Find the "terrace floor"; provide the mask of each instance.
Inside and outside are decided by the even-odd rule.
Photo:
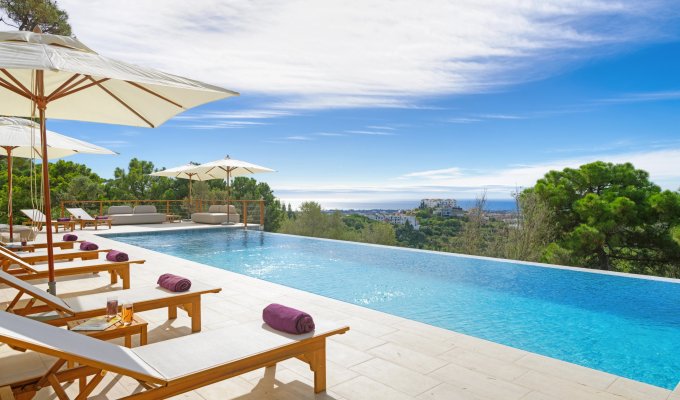
[[[94,234],[113,232],[135,232],[162,229],[183,229],[207,226],[190,223],[168,223],[160,225],[116,226],[112,229],[75,231],[81,239],[96,241],[102,249],[111,248],[125,251],[133,258],[147,259],[146,264],[133,266],[132,287],[153,285],[160,274],[170,272],[223,287],[220,294],[203,296],[203,330],[217,329],[243,322],[260,320],[262,309],[269,303],[276,302],[303,309],[318,318],[343,322],[352,328],[347,334],[331,338],[327,348],[328,368],[328,392],[317,395],[313,394],[312,373],[303,362],[294,359],[279,363],[275,368],[261,369],[205,387],[178,397],[189,399],[324,399],[351,400],[374,399],[560,400],[680,400],[680,389],[674,392],[609,374],[365,308],[114,241]],[[190,321],[182,312],[175,321],[168,322],[166,310],[139,313],[149,324],[149,343],[190,334]],[[0,378],[12,374],[28,374],[49,367],[49,357],[36,356],[20,363],[12,358],[17,352],[0,344]],[[60,279],[57,286],[60,294],[87,293],[120,288],[110,286],[107,275]],[[139,386],[136,381],[108,374],[93,395],[99,399],[112,399],[131,394]],[[0,288],[0,302],[8,302],[15,293],[6,288]],[[53,399],[56,395],[44,388],[37,398]],[[46,289],[46,283],[38,280],[38,286]],[[42,233],[37,240],[45,240]]]

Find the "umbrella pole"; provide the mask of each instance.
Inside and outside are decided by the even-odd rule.
[[[50,195],[49,175],[48,150],[46,134],[46,126],[45,111],[47,105],[44,94],[44,78],[42,70],[36,71],[37,91],[38,98],[36,102],[39,112],[41,141],[42,151],[42,175],[44,203],[44,213],[46,217],[45,226],[46,230],[49,280],[48,281],[48,290],[52,295],[56,295],[56,286],[54,270],[54,257],[52,231],[51,200]]]
[[[12,187],[12,157],[11,153],[13,148],[8,146],[4,147],[7,153],[8,182],[8,203],[9,207],[8,212],[9,236],[9,242],[13,242],[13,220]]]

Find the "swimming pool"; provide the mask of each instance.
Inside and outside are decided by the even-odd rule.
[[[680,283],[537,266],[521,263],[325,240],[236,229],[196,229],[136,234],[105,235],[123,242],[344,301],[615,374],[673,390],[680,379]]]

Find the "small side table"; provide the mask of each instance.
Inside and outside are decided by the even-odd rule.
[[[104,330],[92,331],[74,331],[94,338],[103,340],[107,340],[124,337],[125,347],[132,348],[132,336],[138,333],[139,337],[140,346],[147,345],[147,329],[148,323],[137,315],[133,315],[133,322],[129,325],[124,325],[122,321],[116,323]],[[85,319],[66,322],[69,330],[70,330],[88,320]]]
[[[181,217],[180,215],[172,214],[166,214],[166,222],[171,222],[169,223],[177,222],[181,222]]]

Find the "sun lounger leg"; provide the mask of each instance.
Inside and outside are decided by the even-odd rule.
[[[126,267],[119,270],[120,275],[123,282],[123,289],[130,289],[130,269],[129,263]]]
[[[192,315],[191,313],[192,323],[192,332],[201,332],[201,296],[196,296],[194,300],[192,301],[191,305]]]
[[[309,363],[311,369],[314,373],[314,390],[316,394],[326,390],[326,345],[324,339],[321,343],[320,348],[304,355],[304,359]]]
[[[111,279],[110,280],[112,286],[118,282],[118,276],[116,271],[114,270],[110,270],[110,275]]]
[[[168,307],[168,318],[169,320],[176,319],[177,317],[177,306],[173,305]]]

